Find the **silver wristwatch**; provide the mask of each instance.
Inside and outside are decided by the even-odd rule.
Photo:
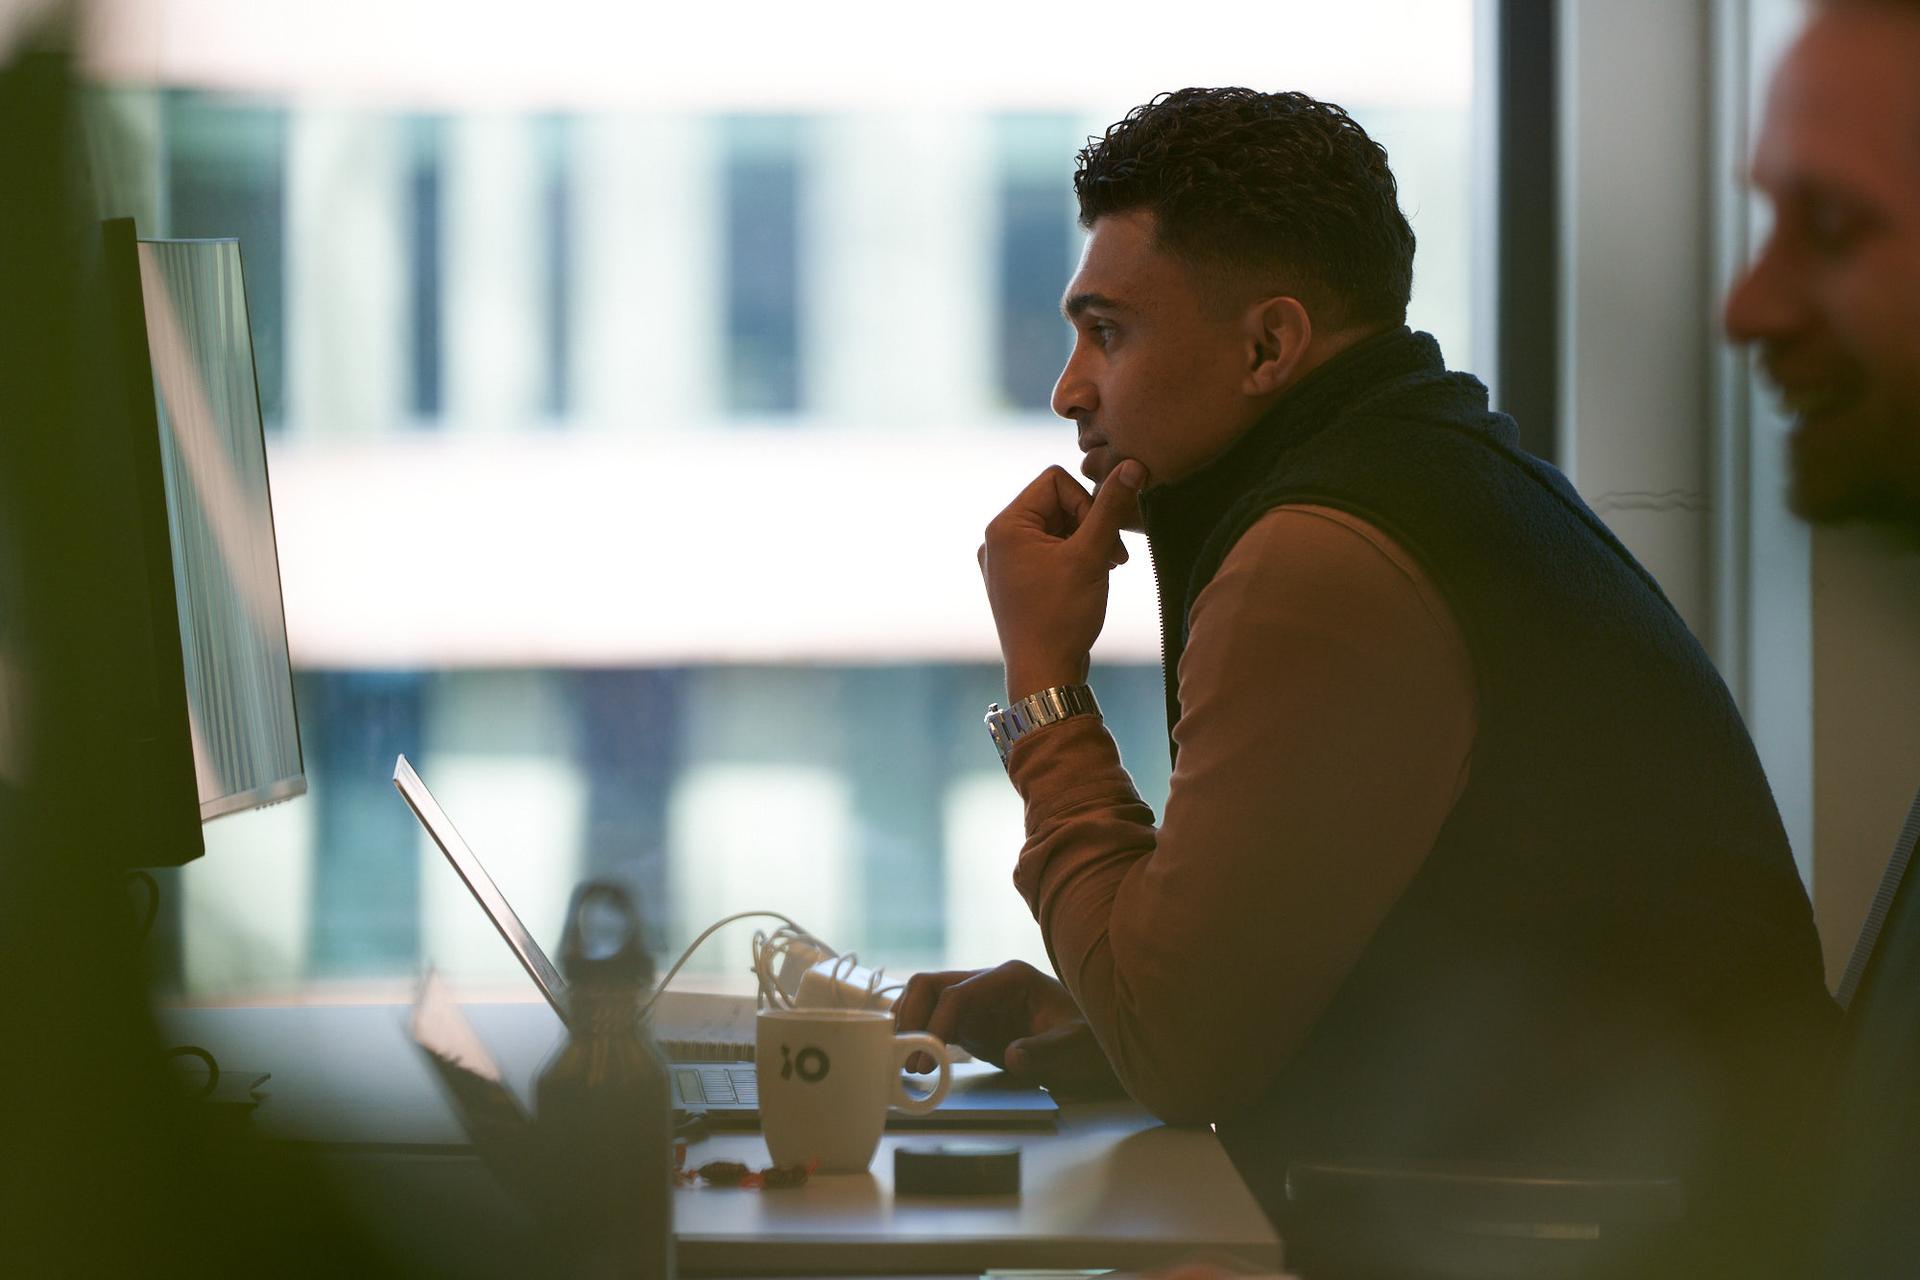
[[[1101,712],[1091,688],[1084,684],[1051,687],[1021,698],[1004,709],[997,703],[990,704],[985,717],[985,725],[994,742],[1004,766],[1014,744],[1034,730],[1074,716],[1085,715],[1099,716]]]

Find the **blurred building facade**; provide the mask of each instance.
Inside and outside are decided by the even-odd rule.
[[[177,980],[193,996],[408,977],[430,962],[471,980],[511,982],[516,965],[388,784],[395,753],[410,756],[537,934],[552,943],[570,885],[583,874],[615,874],[637,887],[662,951],[729,911],[772,907],[892,970],[1044,958],[1036,928],[1009,884],[1021,813],[979,722],[1000,675],[972,553],[984,523],[1045,464],[1076,465],[1071,429],[1046,408],[1069,337],[1056,305],[1080,248],[1070,184],[1074,152],[1119,113],[1098,100],[1072,110],[1005,101],[793,110],[442,109],[157,83],[101,93],[110,192],[137,192],[144,234],[241,238],[270,455],[310,795],[208,827],[208,857],[177,874]],[[1476,121],[1468,64],[1438,101],[1344,102],[1390,150],[1419,243],[1413,323],[1437,333],[1455,366],[1473,368]],[[1168,784],[1153,592],[1143,555],[1119,575],[1093,678],[1143,796],[1158,809]],[[742,969],[745,947],[722,941],[706,968]]]

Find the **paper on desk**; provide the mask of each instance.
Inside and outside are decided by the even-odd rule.
[[[499,1068],[435,971],[429,968],[416,999],[411,1020],[412,1037],[438,1075],[461,1122],[484,1160],[499,1171],[522,1160],[530,1118],[502,1079]]]
[[[649,1015],[653,1036],[668,1059],[676,1061],[752,1061],[754,1056],[757,1002],[754,996],[723,995],[667,990],[655,997]]]
[[[481,1160],[509,1191],[532,1203],[542,1190],[534,1176],[531,1119],[501,1078],[500,1070],[436,971],[427,970],[412,1012],[411,1031],[416,1044],[426,1057]]]
[[[497,1065],[462,1012],[443,980],[430,968],[424,978],[412,1012],[411,1033],[417,1044],[436,1058],[488,1081],[501,1083],[501,1075]]]

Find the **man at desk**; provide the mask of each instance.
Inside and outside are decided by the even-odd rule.
[[[1447,371],[1433,338],[1405,327],[1414,245],[1383,150],[1340,109],[1302,95],[1183,89],[1137,109],[1083,151],[1074,181],[1088,242],[1062,304],[1076,338],[1053,401],[1076,428],[1095,495],[1052,467],[990,523],[980,557],[1015,714],[991,718],[1027,820],[1014,880],[1039,922],[1059,980],[1022,965],[916,978],[898,1016],[1043,1081],[1080,1081],[1110,1070],[1136,1099],[1170,1122],[1213,1122],[1251,1189],[1276,1216],[1290,1159],[1379,1155],[1570,1162],[1686,1175],[1692,1222],[1707,1231],[1790,1126],[1833,1021],[1809,907],[1756,755],[1727,689],[1658,587],[1555,470],[1526,455],[1476,379]],[[1140,800],[1084,685],[1122,527],[1143,517],[1161,595],[1173,775],[1160,823]]]

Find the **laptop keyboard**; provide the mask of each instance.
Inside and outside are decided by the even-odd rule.
[[[738,1106],[758,1108],[756,1069],[752,1066],[704,1065],[698,1066],[677,1066],[672,1068],[678,1104],[684,1106]]]

